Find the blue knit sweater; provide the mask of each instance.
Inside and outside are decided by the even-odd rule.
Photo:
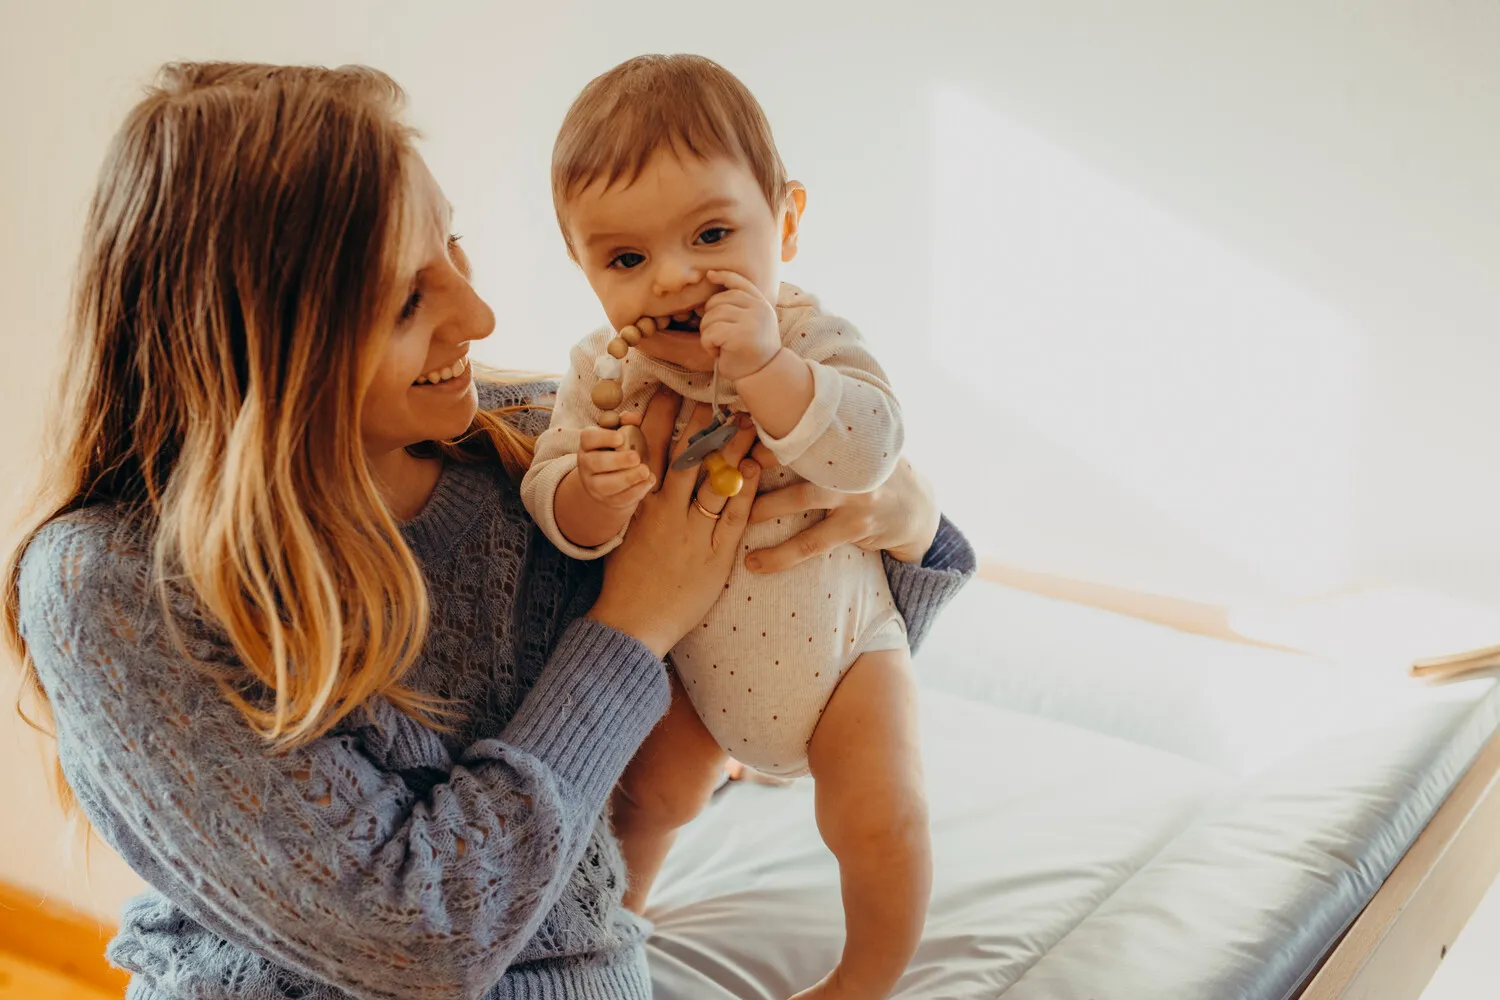
[[[324,738],[289,753],[273,754],[224,698],[204,667],[234,668],[236,656],[219,629],[181,596],[172,610],[194,663],[180,656],[150,582],[150,538],[111,505],[95,505],[48,524],[24,556],[20,622],[54,711],[63,771],[95,829],[153,888],[128,904],[108,957],[133,974],[129,1000],[339,1000],[358,998],[646,1000],[651,992],[643,945],[650,925],[620,907],[624,868],[605,815],[606,798],[631,756],[669,704],[664,665],[635,639],[584,617],[600,589],[600,564],[570,561],[543,539],[499,465],[447,465],[428,505],[402,531],[423,568],[431,598],[431,630],[409,684],[462,705],[466,713],[452,731],[436,733],[377,699]],[[923,567],[886,563],[915,648],[938,611],[974,570],[974,554],[946,521]],[[486,407],[521,401],[551,390],[544,384],[482,388]]]

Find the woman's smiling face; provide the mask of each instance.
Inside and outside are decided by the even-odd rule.
[[[409,170],[410,181],[403,213],[404,242],[398,251],[393,300],[382,321],[388,326],[379,339],[379,353],[364,400],[361,429],[367,452],[375,456],[423,442],[456,438],[470,426],[478,405],[468,355],[470,343],[488,336],[495,327],[494,313],[470,286],[468,260],[450,230],[451,209],[421,158],[412,154]]]

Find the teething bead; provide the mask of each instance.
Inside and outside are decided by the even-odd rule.
[[[624,439],[624,444],[618,450],[628,449],[636,452],[640,457],[643,463],[649,461],[649,450],[646,438],[640,427],[633,425],[625,425],[619,428],[619,432]]]
[[[743,477],[737,468],[730,465],[720,452],[714,452],[706,456],[703,463],[708,473],[708,483],[716,494],[726,497],[735,497],[743,487]]]
[[[620,405],[623,395],[620,382],[612,380],[603,380],[595,383],[591,391],[591,399],[595,406],[601,410],[614,410]]]
[[[638,344],[642,338],[642,334],[637,327],[631,325],[627,325],[620,330],[618,334],[619,339],[622,339],[629,346],[634,346]]]
[[[611,409],[603,411],[598,418],[598,425],[603,428],[609,430],[618,429],[621,425],[620,414],[616,411]]]
[[[617,380],[621,378],[623,371],[623,363],[617,358],[608,354],[597,356],[594,366],[594,374],[596,378],[607,380]]]
[[[650,317],[643,317],[635,324],[643,338],[648,338],[654,335],[657,331],[656,325],[654,319]]]
[[[629,346],[625,341],[617,336],[609,341],[607,348],[608,354],[618,359],[623,359],[628,352]]]

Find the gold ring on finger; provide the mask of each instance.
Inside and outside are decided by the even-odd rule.
[[[692,501],[693,505],[699,512],[713,521],[717,521],[722,517],[722,513],[716,513],[710,510],[702,504],[698,496],[695,494]]]

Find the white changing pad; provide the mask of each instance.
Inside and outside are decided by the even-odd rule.
[[[1022,999],[1213,997],[1282,1000],[1356,914],[1500,721],[1500,697],[1489,680],[1431,689],[1391,676],[1365,676],[1303,657],[1225,643],[979,582],[955,601],[917,662],[936,865],[933,903],[923,944],[895,997]],[[819,979],[835,962],[843,939],[836,867],[815,831],[810,781],[786,788],[735,785],[681,835],[652,897],[650,957],[659,1000],[781,999]]]

